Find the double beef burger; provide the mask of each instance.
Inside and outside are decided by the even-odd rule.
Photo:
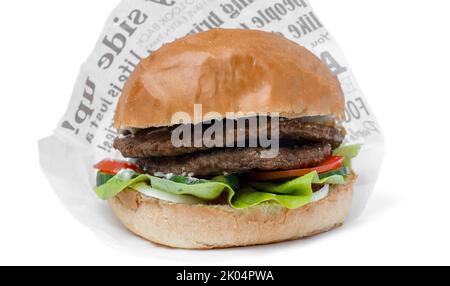
[[[257,31],[219,29],[187,37],[166,45],[141,62],[128,81],[116,109],[115,125],[120,134],[113,144],[130,162],[104,160],[96,166],[99,171],[96,192],[100,198],[108,200],[113,212],[128,229],[140,236],[156,243],[173,247],[194,249],[231,247],[273,243],[315,235],[342,225],[351,205],[353,184],[356,177],[351,169],[350,160],[357,154],[357,146],[342,147],[346,132],[340,123],[344,116],[344,97],[338,80],[320,60],[304,48],[278,35]],[[175,134],[181,128],[192,133],[182,145],[174,143]],[[275,144],[269,147],[261,143],[261,134],[266,134]],[[184,114],[188,121],[174,122],[174,114]],[[220,126],[210,137],[213,126]],[[201,145],[195,139],[195,134],[201,138]],[[199,105],[202,117],[197,116]]]

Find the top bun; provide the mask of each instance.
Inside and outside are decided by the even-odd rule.
[[[190,115],[193,124],[201,122],[194,122],[194,104],[201,104],[203,115],[212,112],[216,112],[216,117],[207,119],[220,119],[227,118],[227,112],[264,114],[270,112],[277,112],[283,117],[292,119],[309,116],[331,116],[337,119],[342,119],[344,115],[344,97],[339,81],[319,59],[306,49],[293,42],[275,34],[252,30],[236,30],[217,29],[186,37],[166,45],[141,62],[131,76],[126,84],[118,105],[115,118],[115,128],[120,129],[172,126],[172,116],[177,112],[184,112]]]

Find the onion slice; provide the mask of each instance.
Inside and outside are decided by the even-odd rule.
[[[313,194],[312,201],[310,202],[316,202],[325,199],[327,197],[328,197],[330,191],[330,187],[329,185],[325,185],[322,189],[318,191]]]
[[[145,183],[139,183],[130,187],[143,195],[149,197],[169,202],[180,204],[194,205],[197,204],[204,204],[203,200],[187,195],[177,195],[162,191],[155,189],[151,187]]]

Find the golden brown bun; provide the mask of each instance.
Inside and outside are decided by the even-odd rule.
[[[322,200],[295,210],[290,210],[278,205],[264,205],[244,210],[236,210],[228,206],[190,205],[170,203],[150,198],[144,198],[134,191],[124,192],[109,201],[112,210],[122,223],[132,232],[146,239],[159,244],[176,248],[195,249],[202,249],[223,248],[266,244],[297,239],[315,235],[330,230],[343,224],[348,214],[352,200],[354,177],[347,185],[333,186],[328,197]]]
[[[250,30],[231,30],[217,29],[187,37],[166,45],[141,62],[127,82],[116,111],[115,125],[117,129],[171,126],[173,113],[185,112],[194,118],[194,104],[203,104],[203,115],[209,112],[217,112],[222,116],[206,119],[221,119],[227,117],[226,112],[258,113],[279,112],[282,117],[295,118],[310,116],[331,116],[341,120],[344,115],[344,97],[338,80],[320,60],[306,49],[293,42],[272,33]]]

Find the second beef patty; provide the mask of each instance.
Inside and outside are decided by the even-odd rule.
[[[173,157],[152,157],[139,159],[137,163],[143,170],[151,174],[162,173],[168,174],[183,175],[205,176],[220,175],[224,173],[239,173],[257,170],[265,171],[276,170],[286,170],[303,168],[315,166],[331,156],[332,152],[332,146],[328,143],[316,143],[308,145],[288,147],[282,147],[279,152],[278,156],[274,158],[262,158],[262,152],[266,149],[257,148],[214,149],[210,151]]]

